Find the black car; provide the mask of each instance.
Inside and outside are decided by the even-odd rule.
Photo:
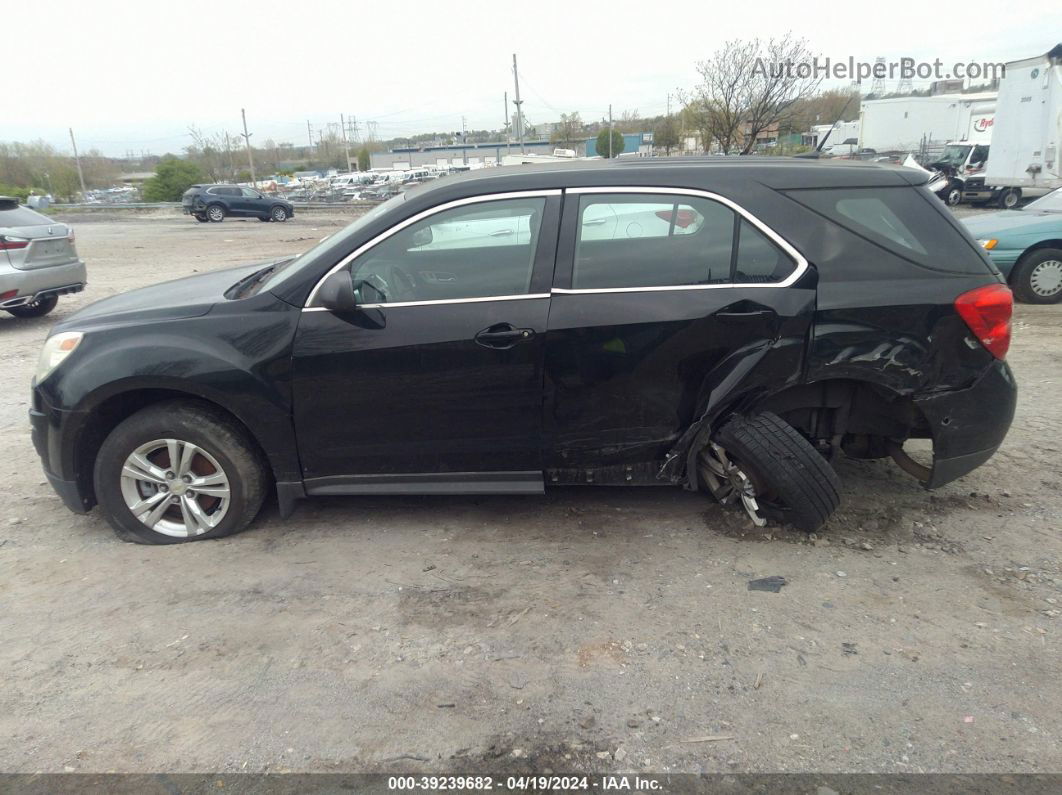
[[[294,205],[285,199],[265,195],[255,189],[233,185],[213,184],[211,185],[193,185],[182,195],[182,204],[183,212],[192,216],[201,222],[221,222],[227,217],[256,217],[262,221],[273,221],[282,222],[294,216]]]
[[[33,437],[50,481],[70,509],[84,513],[97,504],[121,537],[149,544],[223,536],[248,526],[273,488],[285,517],[299,498],[316,495],[541,493],[547,484],[676,485],[742,505],[755,525],[771,519],[809,530],[820,527],[839,503],[839,482],[828,460],[841,452],[857,458],[891,457],[929,489],[947,483],[984,463],[1000,445],[1012,419],[1017,387],[1004,359],[1010,339],[1011,292],[977,245],[924,186],[924,173],[890,166],[798,160],[714,158],[703,161],[661,159],[480,170],[398,195],[298,257],[199,275],[102,300],[58,323],[45,345],[31,396]],[[933,462],[918,463],[903,450],[906,439],[932,439]]]

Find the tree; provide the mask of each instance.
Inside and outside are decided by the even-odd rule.
[[[364,172],[369,171],[371,167],[371,154],[367,146],[362,146],[357,153],[358,170]]]
[[[624,151],[625,143],[622,133],[616,130],[611,130],[612,145],[610,154],[609,137],[611,132],[607,128],[600,131],[596,139],[596,150],[598,155],[605,158],[618,156]]]
[[[689,96],[682,95],[688,118],[704,137],[702,144],[706,150],[713,140],[725,154],[736,150],[746,155],[753,150],[761,133],[788,121],[795,105],[815,94],[822,79],[811,70],[812,55],[804,39],[796,39],[788,33],[780,39],[729,40],[709,58],[696,66],[702,81]]]
[[[654,131],[654,146],[664,148],[667,155],[671,155],[671,149],[680,147],[680,130],[678,121],[672,116],[667,116],[658,123]]]
[[[197,164],[180,159],[173,155],[166,155],[157,166],[155,175],[144,182],[142,194],[146,201],[180,201],[183,193],[194,184],[203,181],[204,177],[203,173]]]
[[[551,144],[568,149],[573,149],[579,140],[583,139],[583,124],[578,111],[568,114],[562,113],[559,122],[554,129],[551,138]]]

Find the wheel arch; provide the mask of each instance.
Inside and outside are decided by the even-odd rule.
[[[1015,261],[1015,266],[1019,265],[1028,257],[1043,249],[1057,249],[1062,250],[1062,238],[1049,238],[1051,239],[1040,240],[1030,245],[1022,251]],[[1008,283],[1013,279],[1018,267],[1013,267],[1008,276]]]
[[[79,420],[72,436],[71,465],[81,493],[89,499],[88,507],[97,503],[92,475],[95,460],[103,441],[121,422],[141,410],[154,405],[176,400],[200,405],[222,415],[243,430],[265,464],[268,476],[273,483],[290,479],[293,462],[289,461],[275,448],[265,443],[265,436],[259,422],[232,406],[222,397],[169,384],[143,385],[130,384],[93,396],[88,402],[88,407],[77,412]]]
[[[790,385],[732,407],[731,412],[752,413],[770,411],[785,420],[821,450],[843,448],[848,455],[859,458],[880,458],[891,455],[889,440],[915,438],[933,439],[932,425],[911,393],[902,392],[877,381],[852,378],[837,378]]]

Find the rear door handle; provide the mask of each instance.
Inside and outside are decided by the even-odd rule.
[[[477,333],[474,338],[476,343],[486,347],[498,349],[508,349],[519,343],[531,340],[534,336],[534,330],[526,328],[516,328],[507,323],[493,325]]]

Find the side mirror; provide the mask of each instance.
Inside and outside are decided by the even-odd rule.
[[[356,309],[357,305],[351,273],[346,269],[342,269],[329,275],[321,285],[319,296],[321,305],[333,312],[350,312]]]
[[[412,239],[413,247],[418,248],[432,243],[433,239],[433,232],[431,226],[426,226],[414,232]]]

